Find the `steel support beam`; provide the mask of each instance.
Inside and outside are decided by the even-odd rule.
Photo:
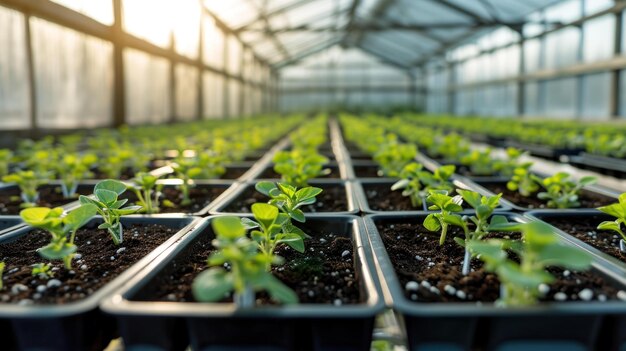
[[[609,113],[611,118],[619,118],[619,114],[625,112],[620,110],[621,69],[613,69],[611,72],[611,80],[609,104]],[[614,13],[615,19],[614,35],[613,50],[614,56],[617,57],[621,55],[622,49],[623,32],[622,32],[624,21],[624,16],[622,11]],[[616,4],[622,3],[625,1],[616,0]]]
[[[112,127],[119,127],[125,124],[127,120],[126,111],[125,78],[125,72],[123,52],[124,33],[123,28],[123,13],[121,0],[113,0],[113,8],[114,20],[112,28],[112,36],[111,41],[113,45],[113,90]]]
[[[321,86],[296,87],[282,88],[281,87],[280,92],[285,95],[296,94],[303,94],[323,92],[327,92],[335,90],[339,91],[356,92],[370,92],[374,93],[379,92],[402,92],[406,93],[411,92],[411,88],[416,93],[421,93],[425,92],[425,89],[421,87],[412,87],[409,85],[405,86],[385,85],[364,86],[362,85],[344,85],[340,86],[334,85],[327,85]]]

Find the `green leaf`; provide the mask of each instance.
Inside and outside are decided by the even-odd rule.
[[[304,223],[306,220],[304,213],[301,210],[297,209],[296,210],[289,212],[290,217],[299,222]]]
[[[283,234],[283,236],[278,242],[287,244],[289,246],[295,250],[301,253],[303,253],[305,249],[305,247],[303,239],[298,234],[294,233],[285,233],[287,234]]]
[[[522,227],[523,232],[523,236],[527,243],[531,245],[550,245],[548,244],[556,243],[558,239],[552,227],[545,223],[537,221],[533,221],[525,224]]]
[[[76,252],[77,250],[77,246],[72,244],[66,243],[61,244],[55,243],[51,243],[37,250],[37,252],[44,258],[51,260],[58,260],[63,258]]]
[[[458,189],[457,191],[469,205],[473,208],[477,209],[481,204],[481,195],[475,192],[468,190]]]
[[[313,199],[323,191],[321,188],[313,187],[307,187],[301,189],[296,192],[296,198],[299,202],[301,201],[305,201],[311,199]]]
[[[278,208],[274,206],[268,204],[262,203],[254,203],[251,207],[252,212],[255,218],[261,225],[265,229],[269,229],[276,219],[278,215]]]
[[[114,227],[110,224],[105,222],[105,223],[100,224],[98,227],[98,229],[107,229],[112,228]]]
[[[73,231],[80,228],[84,225],[97,213],[97,209],[95,205],[91,204],[84,204],[77,208],[69,212],[69,213],[63,220],[66,225],[68,229]]]
[[[619,233],[622,233],[621,227],[620,223],[618,223],[614,221],[604,221],[598,225],[597,229],[602,230],[610,230],[615,231]]]
[[[466,225],[461,216],[454,214],[443,214],[442,217],[443,221],[449,224],[461,227],[461,228],[465,228],[467,226]]]
[[[115,210],[117,214],[121,216],[123,215],[127,215],[135,213],[141,209],[143,207],[141,206],[136,205],[134,206],[128,206],[124,208]]]
[[[110,179],[105,180],[101,181],[95,185],[94,190],[94,194],[98,190],[107,190],[113,192],[117,195],[119,195],[125,192],[127,188],[125,184],[119,181]]]
[[[105,205],[100,202],[89,197],[82,195],[80,195],[79,198],[80,203],[83,204],[92,204],[100,208],[105,207],[103,206]]]
[[[214,218],[211,224],[215,233],[217,237],[222,237],[234,240],[239,238],[245,236],[246,230],[242,224],[239,218],[234,216],[226,216]]]
[[[267,196],[270,196],[270,193],[272,189],[276,189],[276,185],[274,183],[266,181],[263,181],[256,183],[255,188],[257,191]]]
[[[283,183],[277,183],[277,185],[281,192],[285,194],[290,197],[291,197],[295,194],[296,190],[296,188],[290,185]]]
[[[34,225],[40,224],[41,222],[45,220],[52,210],[46,207],[32,207],[20,211],[20,216],[27,224]]]
[[[521,231],[522,227],[522,224],[517,222],[509,222],[506,217],[500,215],[496,215],[491,218],[491,221],[488,227],[488,231],[495,232],[510,232]]]
[[[441,225],[439,221],[436,217],[435,214],[429,214],[424,220],[423,225],[426,229],[430,231],[435,232],[439,231],[441,229]]]
[[[215,302],[223,299],[227,293],[231,292],[234,288],[232,276],[221,268],[211,268],[199,274],[194,280],[192,284],[192,292],[196,300],[202,302]]]
[[[624,213],[623,214],[623,209],[621,204],[612,204],[610,205],[597,208],[600,211],[610,215],[617,218],[622,218],[626,217]]]
[[[118,195],[116,192],[104,189],[99,189],[94,191],[94,193],[98,199],[100,201],[105,204],[109,206],[116,202],[118,197]]]
[[[282,303],[287,304],[294,304],[298,303],[298,298],[295,292],[288,287],[275,277],[268,274],[267,280],[265,284],[265,288],[271,297],[275,300]]]
[[[241,218],[241,223],[247,230],[257,228],[259,227],[259,224],[256,222],[248,218],[244,218]]]
[[[409,185],[410,181],[409,179],[401,179],[392,185],[391,190],[394,191],[405,188]]]
[[[462,247],[465,247],[465,240],[462,238],[458,237],[454,237],[453,239],[456,243]]]
[[[581,186],[585,186],[590,185],[596,183],[597,179],[596,177],[592,176],[584,176],[586,177],[582,177],[579,181],[579,183]]]
[[[545,266],[556,266],[576,270],[586,270],[591,264],[592,259],[590,255],[577,248],[567,246],[558,244],[550,245],[539,252],[539,261],[540,259]]]

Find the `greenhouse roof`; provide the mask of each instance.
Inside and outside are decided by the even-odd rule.
[[[226,1],[204,0],[205,7],[237,32],[242,40],[246,43],[262,58],[276,68],[281,68],[298,62],[310,56],[337,46],[345,48],[357,48],[387,64],[404,69],[411,69],[442,55],[449,49],[496,28],[504,27],[520,32],[529,19],[529,14],[562,0],[254,0],[230,0]]]

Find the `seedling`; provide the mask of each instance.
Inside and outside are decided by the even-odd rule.
[[[509,223],[506,217],[498,215],[492,216],[493,213],[498,205],[502,194],[490,197],[484,196],[472,191],[460,189],[456,191],[462,196],[463,200],[471,206],[475,211],[475,215],[471,216],[462,216],[452,213],[442,216],[443,221],[451,225],[460,227],[464,233],[464,238],[454,237],[456,243],[465,248],[465,252],[462,270],[463,275],[469,274],[470,262],[472,255],[472,250],[465,244],[469,241],[480,241],[489,231],[512,231],[518,229],[520,225],[513,223]],[[474,230],[469,230],[471,225]]]
[[[51,209],[46,207],[34,207],[22,210],[20,215],[24,222],[33,227],[45,230],[49,232],[51,236],[51,240],[49,244],[37,250],[40,256],[49,260],[63,260],[65,266],[68,270],[71,269],[71,262],[74,255],[77,250],[77,246],[74,243],[76,232],[90,220],[96,213],[97,209],[94,205],[88,204],[84,204],[79,207],[71,211],[68,215],[63,217],[64,210],[59,207]]]
[[[0,177],[2,177],[8,174],[9,174],[9,169],[10,163],[13,159],[13,153],[11,150],[7,149],[0,149]]]
[[[295,149],[291,151],[283,151],[277,152],[273,159],[274,165],[274,170],[281,175],[283,182],[295,187],[306,187],[310,179],[319,177],[330,174],[330,169],[322,168],[329,162],[327,158],[313,150]]]
[[[148,214],[159,213],[159,200],[160,192],[163,186],[162,184],[157,184],[158,177],[144,172],[138,172],[131,181],[132,182],[130,187],[136,195],[138,199],[137,203],[141,208],[141,212]]]
[[[620,245],[620,250],[626,254],[626,234],[622,228],[622,224],[626,225],[626,193],[624,193],[619,196],[618,203],[606,206],[600,207],[597,209],[611,216],[616,217],[616,221],[604,221],[598,225],[597,229],[602,230],[611,230],[617,232],[621,236]]]
[[[82,156],[78,156],[73,154],[67,154],[60,159],[55,165],[55,171],[61,181],[61,185],[62,193],[64,198],[70,198],[75,197],[78,184],[82,180],[88,178],[91,176],[90,168],[97,163],[97,156],[93,154],[87,154]]]
[[[301,208],[306,205],[310,205],[316,203],[316,196],[322,192],[322,189],[314,187],[306,187],[298,190],[296,187],[286,184],[280,182],[275,184],[271,182],[263,181],[255,184],[255,189],[266,196],[270,197],[269,204],[276,206],[280,211],[296,221],[303,223],[305,222],[305,217]]]
[[[595,183],[598,178],[590,176],[583,177],[577,181],[573,180],[567,172],[558,172],[552,176],[542,179],[534,175],[531,175],[539,184],[548,191],[538,193],[538,198],[542,200],[547,200],[548,207],[563,209],[576,207],[580,207],[579,196],[580,190],[585,186]]]
[[[531,174],[530,169],[534,163],[531,162],[527,162],[520,165],[514,169],[513,174],[511,178],[507,183],[507,188],[511,191],[517,191],[521,196],[528,197],[537,192],[540,188],[539,183],[538,185],[536,178]]]
[[[43,174],[30,170],[27,171],[19,171],[15,173],[7,175],[2,178],[3,182],[12,183],[17,184],[21,192],[21,198],[23,202],[22,207],[31,207],[35,205],[39,199],[38,187],[46,183],[47,177]]]
[[[118,196],[125,192],[127,188],[123,183],[115,180],[107,179],[96,184],[94,188],[94,198],[81,195],[79,198],[81,204],[92,204],[96,206],[97,213],[102,216],[104,222],[98,228],[107,230],[116,246],[123,242],[123,228],[120,219],[121,216],[135,213],[141,209],[141,206],[131,206],[123,207],[129,199],[124,199],[118,200]]]
[[[5,266],[5,262],[0,262],[0,290],[3,290],[3,277]]]
[[[508,306],[526,306],[536,304],[540,296],[539,285],[553,282],[554,278],[545,268],[550,267],[560,267],[565,269],[580,270],[587,269],[591,263],[591,256],[576,248],[560,244],[558,238],[549,225],[539,222],[531,222],[520,226],[524,237],[521,241],[500,239],[491,239],[483,241],[472,240],[467,242],[467,247],[484,261],[486,270],[497,274],[501,284],[501,290],[499,303]],[[509,252],[515,253],[515,260],[509,258]]]
[[[54,273],[51,269],[51,265],[48,263],[40,263],[33,265],[31,273],[31,275],[43,280],[47,280],[53,277]]]
[[[520,158],[527,153],[523,151],[512,147],[506,149],[506,159],[499,159],[494,162],[495,170],[503,176],[508,177],[513,176],[520,163]]]
[[[406,165],[413,161],[417,154],[417,147],[413,144],[398,143],[397,138],[394,134],[389,134],[387,137],[387,142],[380,147],[378,151],[374,154],[373,159],[378,163],[380,168],[379,173],[382,176],[393,177],[397,177]]]
[[[443,219],[447,216],[454,212],[460,212],[463,210],[462,206],[463,198],[459,195],[452,197],[448,196],[448,192],[444,190],[431,190],[426,202],[433,204],[427,209],[432,210],[438,210],[441,212],[437,213],[429,214],[425,219],[423,223],[424,227],[430,231],[435,232],[441,230],[439,244],[442,245],[445,241],[449,224]]]
[[[216,236],[212,243],[217,250],[210,255],[207,262],[209,266],[213,267],[199,274],[195,279],[192,285],[192,291],[196,300],[203,302],[212,302],[222,300],[229,292],[234,292],[234,302],[240,308],[250,308],[255,305],[255,291],[266,291],[275,300],[282,303],[290,304],[297,303],[298,299],[296,294],[268,271],[266,267],[272,264],[280,264],[283,260],[278,256],[260,252],[257,244],[246,237],[246,229],[238,217],[217,217],[211,223]],[[225,269],[224,265],[229,266],[229,270]]]
[[[200,153],[197,157],[188,158],[180,156],[171,166],[176,176],[182,180],[182,183],[179,188],[183,196],[181,203],[182,206],[187,206],[191,204],[191,200],[189,197],[189,193],[190,187],[194,186],[193,179],[197,179],[201,178],[208,179],[218,178],[225,173],[226,169],[223,165],[224,159],[216,154],[211,152]]]
[[[469,166],[470,170],[473,175],[479,176],[492,175],[496,173],[496,165],[494,160],[492,156],[492,150],[489,148],[482,150],[474,150],[465,155],[461,157],[461,163],[465,165]]]

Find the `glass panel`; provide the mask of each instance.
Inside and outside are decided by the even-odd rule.
[[[610,8],[615,5],[615,1],[613,0],[585,0],[585,14],[587,15],[591,15]]]
[[[176,82],[176,116],[177,120],[188,121],[195,119],[197,114],[198,79],[198,70],[196,67],[179,64],[175,66]]]
[[[545,94],[545,108],[544,112],[546,116],[561,118],[574,118],[577,114],[577,99],[578,81],[576,77],[547,81],[545,84],[545,89],[542,94]]]
[[[199,50],[200,30],[200,23],[202,16],[202,10],[198,1],[176,1],[171,7],[170,18],[175,39],[175,48],[178,53],[193,58],[198,57]]]
[[[240,85],[238,81],[230,78],[229,83],[229,91],[228,95],[229,99],[229,117],[240,117],[241,112],[239,104],[240,98]]]
[[[565,67],[574,64],[578,61],[580,37],[580,31],[578,28],[568,27],[548,35],[544,38],[545,42],[545,51],[544,68],[551,69]]]
[[[170,87],[169,70],[169,62],[165,59],[152,56],[133,49],[125,49],[124,53],[127,120],[128,124],[158,124],[168,121],[170,116],[169,91]]]
[[[30,127],[30,97],[29,80],[27,68],[24,17],[21,13],[1,7],[0,8],[0,47],[12,49],[8,50],[0,50],[0,129],[25,129]]]
[[[102,126],[108,125],[111,121],[112,91],[112,44],[62,27],[37,18],[32,18],[31,22],[37,98],[37,117],[38,125],[43,128],[72,128]]]
[[[215,24],[214,20],[208,16],[205,16],[203,26],[203,59],[206,64],[219,69],[224,69],[224,48],[225,42],[223,33]]]
[[[222,118],[224,114],[223,104],[224,100],[224,81],[221,75],[210,72],[205,72],[203,75],[204,85],[203,89],[204,101],[203,100],[205,114],[204,118]]]
[[[583,56],[585,62],[591,62],[611,58],[613,55],[615,36],[615,19],[614,15],[610,14],[589,21],[584,23],[583,27],[584,33],[584,47]]]
[[[524,42],[524,62],[525,66],[524,69],[526,73],[537,71],[541,68],[541,39],[533,39]]]
[[[242,45],[234,35],[228,35],[228,41],[227,45],[228,51],[227,61],[228,66],[227,69],[229,73],[236,75],[240,74],[242,49]]]
[[[610,102],[610,94],[611,73],[610,72],[582,76],[582,110],[581,115],[583,119],[608,119],[610,112],[609,108]]]
[[[112,25],[114,21],[112,2],[111,0],[51,0],[53,1],[92,18],[104,24]]]
[[[174,11],[170,7],[170,0],[123,0],[122,5],[124,28],[127,32],[162,47],[168,47],[170,42],[171,27],[170,24],[170,11]]]
[[[524,84],[524,99],[525,103],[524,110],[524,114],[530,116],[537,116],[541,115],[542,111],[540,103],[541,102],[539,93],[540,91],[538,82],[528,82]]]

